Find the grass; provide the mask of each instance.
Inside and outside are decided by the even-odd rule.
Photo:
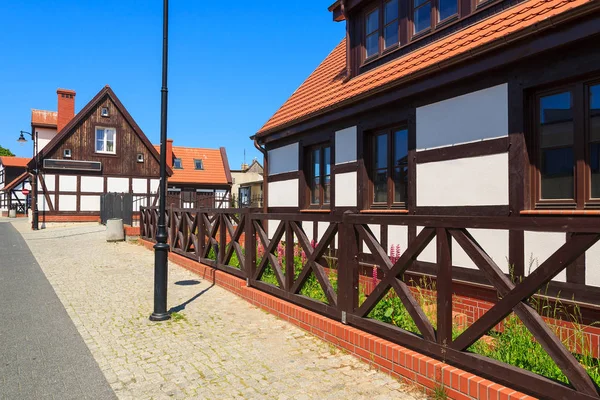
[[[178,312],[172,312],[171,315],[171,320],[174,322],[185,321],[186,319],[184,315]]]

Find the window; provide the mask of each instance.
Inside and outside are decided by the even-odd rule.
[[[408,158],[408,130],[405,128],[396,128],[377,132],[370,137],[370,172],[370,202],[374,208],[402,208],[406,206],[407,198]]]
[[[203,170],[203,161],[201,160],[195,159],[194,161],[196,171],[197,170]]]
[[[450,19],[458,14],[458,0],[413,0],[413,34],[417,35],[428,31],[434,29],[436,25]]]
[[[307,162],[308,168],[307,180],[308,190],[308,204],[314,208],[330,205],[331,159],[331,148],[327,145],[322,145],[309,149],[308,153],[308,158]]]
[[[112,128],[104,128],[96,127],[96,152],[101,153],[116,154],[116,129]]]
[[[5,180],[5,171],[6,170],[2,169],[0,171],[0,184],[3,184]]]
[[[376,9],[366,15],[366,39],[365,43],[366,53],[366,59],[380,53],[379,52],[379,9]]]
[[[581,208],[600,205],[600,83],[587,84],[580,82],[572,85],[541,93],[536,96],[536,170],[534,183],[536,196],[535,200],[538,207]]]
[[[182,162],[183,161],[179,158],[175,158],[174,160],[173,167],[176,169],[183,169]]]
[[[102,107],[101,110],[101,116],[104,117],[108,117],[109,115],[109,111],[108,107]]]
[[[389,0],[381,2],[378,7],[367,12],[365,16],[365,51],[367,59],[378,55],[387,50],[399,44],[399,24],[400,18],[398,0]]]

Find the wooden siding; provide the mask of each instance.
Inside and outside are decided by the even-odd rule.
[[[66,149],[70,149],[72,153],[70,160],[97,161],[102,163],[102,175],[137,177],[159,177],[159,163],[153,156],[151,152],[143,142],[112,100],[106,95],[89,113],[82,122],[74,127],[74,131],[66,136],[61,143],[49,152],[44,158],[49,159],[65,159],[62,152]],[[95,128],[97,127],[116,128],[116,155],[95,153]],[[103,107],[109,107],[109,117],[101,117],[101,111]],[[144,155],[144,163],[138,163],[136,156],[140,153]]]

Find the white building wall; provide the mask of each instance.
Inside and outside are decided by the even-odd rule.
[[[299,195],[299,180],[297,179],[285,180],[287,181],[271,182],[268,183],[268,203],[269,207],[298,207]]]
[[[77,176],[65,175],[59,175],[59,186],[58,190],[61,192],[76,192],[77,190]]]
[[[536,269],[540,265],[561,246],[566,242],[566,234],[563,232],[537,232],[525,231],[524,237],[525,239],[524,245],[525,251],[525,276],[527,276]],[[562,282],[566,282],[566,268],[556,276],[553,280]]]
[[[118,178],[109,177],[107,180],[107,192],[112,193],[129,193],[129,178]]]
[[[288,172],[298,171],[299,165],[299,143],[294,143],[292,144],[268,151],[268,174],[273,175]]]
[[[160,179],[151,179],[150,182],[150,187],[151,193],[158,193],[160,184]]]
[[[586,272],[585,281],[586,285],[596,286],[600,287],[600,241],[593,246],[586,252]]]
[[[38,193],[38,201],[37,205],[39,211],[50,211],[49,205],[47,203],[44,194]],[[55,204],[55,195],[52,194],[48,195],[48,196],[53,205]]]
[[[62,212],[71,211],[77,211],[77,195],[64,195],[60,194],[59,197],[58,211]]]
[[[508,135],[508,86],[507,83],[488,88],[421,107],[416,109],[417,131],[417,150],[421,150],[501,137]]]
[[[417,165],[417,206],[458,206],[481,205],[508,205],[509,192],[508,183],[508,153],[504,153],[486,156],[427,163]]]
[[[335,206],[340,207],[357,207],[357,199],[358,195],[357,184],[358,177],[357,172],[349,172],[345,173],[335,174]]]
[[[143,194],[147,193],[148,189],[148,183],[147,179],[143,179],[135,178],[133,179],[132,180],[132,185],[133,193],[143,193]]]
[[[37,128],[35,129],[38,134],[38,152],[40,151],[56,136],[57,132],[56,128]]]
[[[357,161],[357,127],[353,126],[342,130],[335,133],[335,165]]]
[[[80,201],[80,211],[93,212],[101,211],[100,210],[100,196],[90,195],[82,195]]]
[[[104,177],[95,177],[81,176],[81,192],[98,193],[104,193]]]
[[[46,189],[50,192],[55,191],[55,175],[51,174],[43,174],[43,178],[46,185]],[[42,185],[38,178],[38,186],[40,189],[41,192],[43,187]]]

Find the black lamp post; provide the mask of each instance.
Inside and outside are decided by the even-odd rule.
[[[27,141],[23,134],[28,134],[32,138],[33,142],[33,156],[34,162],[33,177],[31,185],[32,187],[32,205],[33,212],[32,219],[32,230],[39,230],[39,214],[37,204],[37,186],[39,169],[38,162],[38,135],[37,130],[34,134],[24,131],[20,131],[20,135],[17,141],[22,144],[26,143]]]
[[[167,130],[167,108],[168,100],[167,77],[168,55],[168,0],[163,0],[163,49],[162,72],[161,105],[161,121],[160,176],[159,201],[159,214],[155,250],[155,275],[154,298],[154,311],[150,317],[150,321],[164,321],[170,319],[170,315],[167,311],[167,292],[168,270],[168,260],[169,246],[167,243],[167,231],[165,223],[165,215],[166,191],[167,185],[166,178],[166,164],[167,156],[166,152]]]

